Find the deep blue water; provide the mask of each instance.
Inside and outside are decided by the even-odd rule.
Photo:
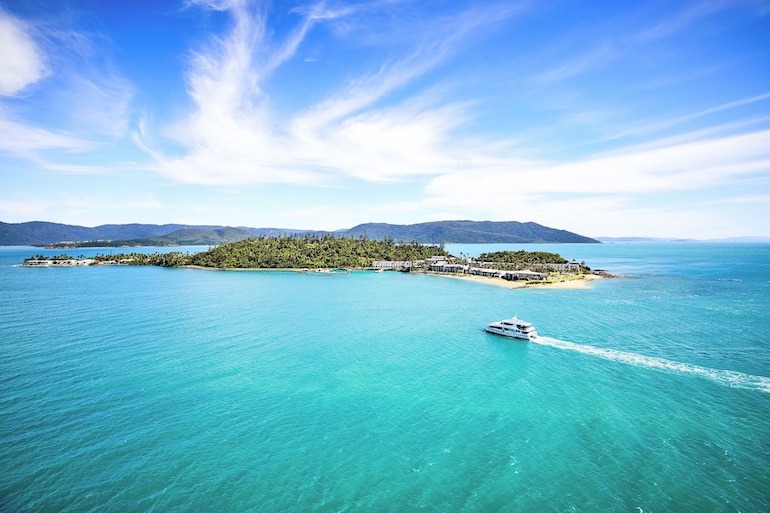
[[[353,273],[350,277],[301,275],[287,272],[220,272],[144,267],[29,269],[14,266],[41,249],[0,247],[0,511],[660,511],[770,511],[770,244],[658,244],[447,246],[455,254],[507,249],[549,250],[625,277],[598,281],[586,290],[514,290],[429,276],[394,273]],[[534,323],[542,337],[538,344],[506,340],[482,332],[483,324],[515,314]],[[76,250],[87,255],[106,250]]]

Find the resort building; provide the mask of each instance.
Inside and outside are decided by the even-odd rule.
[[[500,271],[502,270],[495,269],[476,267],[472,267],[468,270],[468,274],[481,276],[492,277],[501,277],[505,271]]]
[[[468,270],[468,274],[481,276],[502,278],[507,280],[514,281],[522,280],[527,281],[540,280],[544,280],[548,278],[547,273],[534,272],[530,270],[521,270],[511,271],[485,268],[473,267]]]
[[[48,267],[57,267],[86,266],[94,264],[96,260],[90,259],[48,259],[39,260],[37,259],[29,259],[24,261],[23,266]]]
[[[539,280],[544,280],[548,278],[547,274],[543,273],[535,272],[527,270],[523,270],[519,271],[504,271],[500,277],[507,280],[517,281],[520,280],[530,281]]]
[[[377,261],[372,263],[372,268],[376,270],[411,270],[420,269],[438,273],[466,274],[480,276],[500,278],[512,281],[536,281],[548,279],[548,273],[533,271],[529,269],[519,270],[504,270],[488,267],[493,262],[476,262],[469,258],[467,264],[455,263],[449,263],[445,256],[433,256],[424,261]],[[579,271],[582,267],[576,262],[558,264],[538,264],[537,267],[541,269],[550,269],[561,272],[570,272]]]
[[[562,272],[581,271],[581,265],[574,260],[572,262],[564,263],[554,263],[540,264],[540,267],[557,271]]]
[[[377,270],[395,270],[410,269],[413,265],[413,261],[374,261],[371,267]]]
[[[458,273],[463,273],[467,271],[467,266],[460,264],[450,264],[443,260],[438,261],[434,261],[429,263],[428,267],[430,271],[435,272]]]

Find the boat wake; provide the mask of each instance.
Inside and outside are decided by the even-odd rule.
[[[646,356],[638,354],[574,343],[541,336],[529,341],[545,346],[574,351],[600,357],[612,361],[624,363],[635,366],[656,369],[675,373],[692,375],[702,377],[732,388],[738,388],[761,391],[770,394],[770,378],[743,373],[735,371],[715,369],[682,363],[662,358]]]

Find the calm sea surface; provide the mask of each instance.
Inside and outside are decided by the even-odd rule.
[[[359,272],[348,277],[303,275],[286,272],[215,272],[147,267],[35,269],[17,267],[27,255],[62,252],[18,247],[0,248],[0,511],[259,511],[268,512],[341,511],[766,512],[770,510],[770,244],[672,244],[536,245],[447,245],[455,255],[502,249],[546,250],[625,276],[596,282],[587,290],[512,290],[432,276]],[[506,340],[481,331],[485,324],[514,314],[533,323],[542,337],[537,343]],[[75,250],[88,256],[106,250]]]

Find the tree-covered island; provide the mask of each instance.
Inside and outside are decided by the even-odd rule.
[[[275,269],[330,268],[344,268],[361,269],[371,267],[373,262],[382,260],[397,261],[423,260],[435,255],[450,256],[442,246],[421,244],[416,242],[406,243],[397,243],[392,239],[375,240],[364,237],[354,238],[341,237],[325,234],[276,237],[261,237],[222,245],[191,256],[189,264],[203,267],[245,269],[252,268]]]
[[[47,257],[40,255],[26,259],[24,266],[127,265],[143,265],[169,267],[191,266],[212,269],[382,269],[415,270],[500,277],[512,280],[543,280],[553,273],[580,275],[590,271],[583,263],[569,262],[558,254],[545,252],[507,251],[481,254],[478,258],[458,257],[448,254],[443,245],[427,245],[416,242],[396,242],[390,238],[379,240],[363,237],[338,237],[328,234],[319,235],[308,234],[273,237],[264,236],[221,245],[196,254],[176,252],[162,253],[126,253],[73,258],[66,255]]]
[[[88,264],[100,264],[151,265],[167,267],[195,266],[216,269],[292,269],[315,268],[343,268],[358,269],[371,268],[373,261],[411,261],[424,260],[436,255],[451,258],[441,245],[425,245],[415,242],[408,243],[396,242],[392,239],[375,240],[364,237],[355,238],[337,237],[329,234],[317,235],[308,234],[273,237],[263,236],[217,246],[203,252],[192,254],[178,252],[143,254],[137,252],[94,256]],[[82,260],[64,255],[48,258],[38,255],[25,260],[25,264],[35,265],[39,262],[52,261],[60,262]]]

